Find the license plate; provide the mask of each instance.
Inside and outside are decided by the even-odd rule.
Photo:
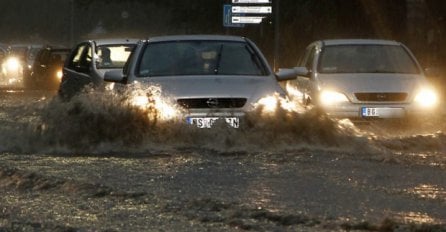
[[[361,116],[366,117],[376,117],[380,116],[378,110],[378,108],[374,108],[364,107],[361,109]]]
[[[224,119],[226,123],[230,126],[234,128],[239,128],[240,124],[240,119],[237,117],[226,117],[222,118],[216,117],[188,117],[187,119],[187,123],[192,125],[196,125],[199,128],[211,128],[214,123],[218,120],[220,120]]]

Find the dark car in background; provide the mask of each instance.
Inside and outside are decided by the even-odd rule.
[[[62,47],[52,46],[44,46],[37,54],[32,66],[31,70],[31,74],[25,77],[25,87],[29,89],[42,89],[57,90],[60,84],[62,77],[62,72],[65,60],[69,56],[71,49]]]
[[[129,39],[113,38],[111,39],[103,39],[82,41],[73,48],[64,66],[62,80],[59,87],[59,96],[65,99],[68,99],[80,92],[86,85],[100,86],[103,82],[105,72],[112,70],[122,70],[133,49],[138,41],[137,39]]]
[[[0,85],[3,85],[3,83],[6,83],[6,78],[4,74],[3,75],[3,71],[1,71],[1,64],[3,64],[3,62],[7,54],[7,46],[4,44],[0,43]]]
[[[6,56],[2,61],[1,67],[3,79],[1,84],[6,85],[17,87],[24,87],[24,79],[31,74],[31,69],[33,65],[35,59],[38,52],[43,46],[38,44],[13,44],[8,47]]]

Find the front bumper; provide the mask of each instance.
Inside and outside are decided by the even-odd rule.
[[[423,108],[414,104],[345,104],[343,105],[339,105],[327,107],[328,106],[322,107],[323,111],[327,113],[329,116],[337,118],[371,118],[369,119],[378,118],[403,118],[411,116],[418,117],[425,115],[430,115],[436,112],[437,108]],[[374,112],[365,112],[368,110]]]

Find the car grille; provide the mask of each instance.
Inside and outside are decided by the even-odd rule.
[[[244,106],[247,100],[246,98],[194,98],[190,99],[179,99],[177,100],[178,104],[185,108],[236,108],[240,108]]]
[[[355,97],[360,101],[364,101],[383,102],[396,102],[405,101],[407,97],[408,94],[406,93],[397,92],[393,93],[377,93],[371,92],[373,93],[355,93]]]

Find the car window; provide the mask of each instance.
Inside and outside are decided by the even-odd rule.
[[[42,49],[40,48],[30,48],[29,50],[27,59],[31,61],[35,60],[37,53]]]
[[[312,54],[314,50],[314,46],[310,46],[312,47],[307,47],[304,54],[301,56],[298,62],[297,66],[302,67],[307,67],[307,64],[311,62],[310,60],[313,60],[314,55],[312,55]]]
[[[34,65],[36,66],[37,65],[45,64],[45,62],[48,56],[48,51],[47,49],[43,49],[41,50],[40,50],[38,54],[36,56],[36,61]]]
[[[114,45],[106,45],[98,46],[97,51],[97,55],[98,59],[97,66],[98,69],[123,68],[125,64],[133,49],[134,45],[120,44],[116,44]]]
[[[87,73],[89,70],[92,60],[92,50],[90,45],[88,44],[86,44],[83,52],[80,59],[79,64],[77,67],[77,71]]]
[[[75,69],[75,68],[80,66],[82,56],[87,47],[87,44],[83,44],[81,45],[80,45],[74,50],[72,55],[68,64],[68,67],[71,69]]]
[[[59,65],[59,66],[63,65],[63,64],[66,59],[68,55],[68,52],[66,51],[58,50],[54,50],[50,52],[49,51],[48,62],[49,64],[54,65]]]
[[[403,73],[418,74],[420,71],[416,63],[404,47],[397,45],[338,45],[334,46],[326,46],[322,51],[318,68],[319,73]]]
[[[46,63],[44,64],[48,63],[48,62],[50,58],[50,51],[46,49],[45,49],[43,53],[42,52],[41,63]]]
[[[312,71],[313,69],[313,63],[315,55],[316,48],[314,45],[310,50],[308,56],[304,65],[309,71]]]
[[[266,71],[265,65],[261,60],[258,54],[247,43],[241,42],[215,41],[177,41],[173,42],[161,42],[148,44],[145,49],[138,67],[138,76],[156,76],[179,75],[265,75]]]

